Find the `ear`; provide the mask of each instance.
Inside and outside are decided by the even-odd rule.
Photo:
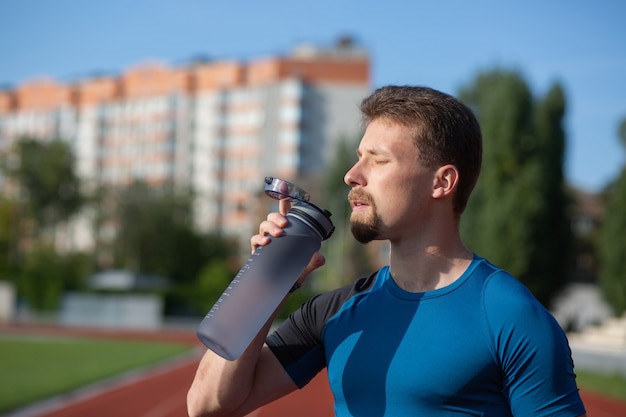
[[[459,177],[458,169],[453,165],[444,165],[437,169],[434,175],[433,184],[432,197],[437,199],[452,195],[458,185]]]

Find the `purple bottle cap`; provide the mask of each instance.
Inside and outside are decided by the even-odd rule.
[[[310,198],[309,194],[304,190],[287,181],[281,179],[270,177],[265,177],[265,194],[272,198],[278,200],[289,198],[295,201],[301,201],[308,202]]]

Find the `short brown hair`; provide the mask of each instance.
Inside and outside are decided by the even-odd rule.
[[[414,132],[414,140],[419,152],[419,161],[429,168],[451,164],[457,167],[459,174],[459,183],[453,199],[453,208],[456,215],[460,216],[464,209],[479,176],[482,158],[482,135],[478,121],[470,109],[452,96],[427,87],[415,86],[386,86],[376,90],[373,94],[363,100],[360,107],[365,125],[377,119],[383,119],[410,127]]]

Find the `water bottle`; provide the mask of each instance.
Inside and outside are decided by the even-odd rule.
[[[285,181],[267,177],[265,193],[275,199],[289,198],[296,202],[287,213],[288,224],[280,237],[270,237],[272,242],[256,249],[199,325],[197,334],[202,343],[217,354],[228,360],[235,360],[243,353],[299,278],[315,252],[320,249],[322,241],[330,237],[335,228],[330,219],[331,213],[308,202],[308,194],[301,189]]]

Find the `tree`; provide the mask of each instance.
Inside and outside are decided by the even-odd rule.
[[[614,182],[607,188],[606,215],[602,224],[599,239],[600,273],[600,284],[606,299],[618,315],[626,312],[626,284],[624,280],[624,274],[626,270],[626,242],[623,238],[626,234],[626,217],[624,210],[626,206],[626,166],[624,166]],[[621,144],[626,151],[626,117],[620,122],[618,133]]]
[[[166,299],[166,310],[175,314],[180,313],[205,314],[226,288],[228,283],[234,278],[239,268],[237,246],[234,240],[228,239],[216,232],[202,235],[195,233],[196,238],[180,240],[172,250],[175,251],[175,266],[185,263],[186,271],[185,276],[179,275],[173,281],[173,285]],[[189,253],[196,253],[192,258],[187,258]],[[176,277],[177,275],[169,274]]]
[[[27,302],[34,310],[50,310],[57,307],[62,291],[81,288],[84,277],[88,275],[91,268],[91,260],[88,255],[79,253],[59,255],[55,249],[54,231],[62,223],[67,221],[81,208],[83,201],[80,191],[80,184],[76,174],[74,156],[68,144],[60,139],[45,141],[25,137],[17,141],[13,150],[2,159],[2,169],[9,179],[9,184],[16,186],[17,194],[10,200],[2,201],[0,212],[0,244],[4,250],[0,266],[3,275],[15,282],[19,297]]]
[[[565,186],[562,171],[565,137],[562,127],[562,121],[565,110],[565,97],[559,85],[554,85],[543,101],[535,102],[531,92],[521,75],[513,71],[495,70],[478,75],[473,85],[462,90],[460,98],[474,110],[482,127],[484,148],[482,173],[461,223],[461,230],[466,242],[473,250],[506,269],[527,285],[539,300],[545,305],[566,280],[569,267],[568,251],[571,240],[566,212]]]
[[[175,314],[192,312],[196,313],[205,308],[209,300],[216,299],[227,285],[219,286],[229,278],[234,277],[236,271],[230,267],[231,261],[237,252],[235,243],[217,234],[201,234],[193,228],[192,203],[193,194],[167,186],[154,188],[138,181],[119,193],[117,205],[118,232],[113,245],[116,265],[136,273],[152,274],[166,277],[171,285],[166,295],[166,312]]]
[[[117,205],[117,217],[119,226],[114,248],[116,263],[120,266],[137,273],[150,273],[177,279],[189,280],[197,271],[198,263],[202,263],[199,251],[201,238],[193,230],[192,222],[191,197],[189,193],[175,191],[170,187],[156,188],[137,181],[119,193]],[[180,262],[181,255],[186,257],[185,262]]]
[[[184,295],[194,310],[200,314],[206,314],[224,291],[235,275],[234,271],[230,268],[224,259],[215,258],[207,263],[198,273],[194,284],[185,288]]]
[[[17,282],[17,288],[21,298],[28,302],[30,308],[39,311],[54,311],[58,306],[64,292],[70,290],[81,290],[84,286],[84,280],[92,271],[92,263],[89,255],[79,253],[59,255],[50,245],[39,243],[26,255],[19,272],[19,278]]]
[[[5,170],[9,176],[15,179],[21,188],[19,202],[25,210],[33,219],[38,230],[42,231],[55,226],[60,222],[67,220],[80,209],[82,202],[80,191],[80,183],[75,171],[75,160],[71,149],[65,141],[60,140],[44,141],[28,138],[22,138],[16,144],[15,154],[17,163],[5,163]]]
[[[19,236],[17,227],[18,209],[16,202],[4,198],[0,200],[0,280],[5,279],[10,279],[17,265],[17,253]]]
[[[536,104],[534,125],[537,148],[527,169],[534,173],[531,185],[536,189],[537,197],[541,203],[537,206],[534,220],[527,225],[531,228],[531,247],[529,271],[534,281],[531,288],[544,297],[544,304],[557,291],[565,285],[573,272],[573,261],[574,239],[569,210],[573,200],[567,192],[563,170],[566,141],[563,123],[566,108],[564,91],[558,83],[550,89],[544,99]]]

